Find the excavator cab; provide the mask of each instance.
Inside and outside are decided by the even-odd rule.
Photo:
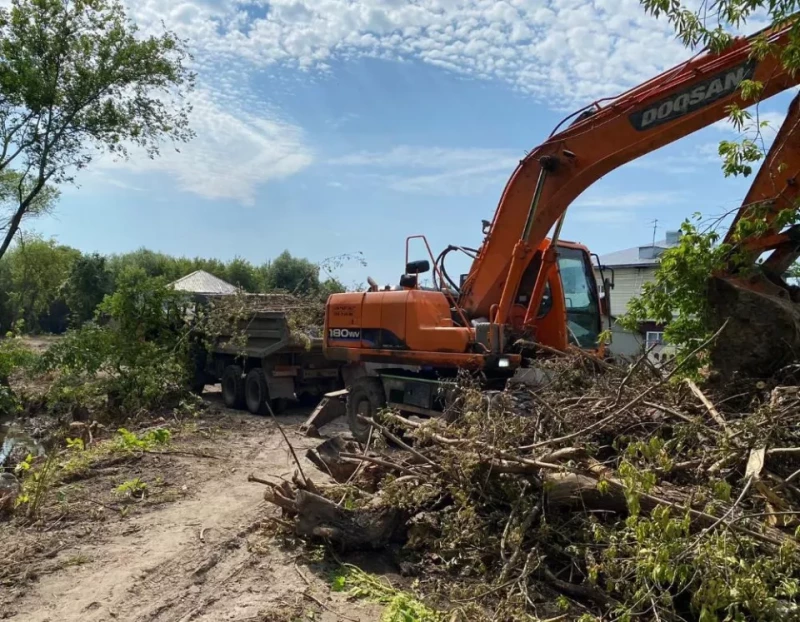
[[[583,246],[570,242],[562,241],[557,244],[557,256],[556,265],[545,285],[535,322],[537,341],[552,347],[563,347],[562,340],[583,349],[595,350],[598,346],[597,341],[603,327],[601,302],[589,251]],[[510,315],[510,323],[515,331],[524,332],[524,318],[540,269],[543,249],[539,249],[534,255],[523,273]]]

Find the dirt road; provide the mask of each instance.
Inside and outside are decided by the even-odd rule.
[[[298,559],[298,548],[282,547],[267,516],[277,516],[275,508],[263,502],[263,486],[246,481],[248,474],[290,478],[295,467],[273,420],[225,410],[210,396],[214,405],[176,437],[168,454],[146,453],[133,461],[110,466],[98,465],[90,476],[53,493],[64,507],[60,519],[57,506],[48,513],[49,519],[37,525],[0,524],[0,579],[0,619],[40,622],[148,621],[171,622],[205,621],[376,620],[380,614],[380,606],[346,601],[344,595],[329,591],[329,569],[305,555]],[[150,484],[147,500],[122,507],[111,494],[114,487],[134,476]],[[303,458],[305,450],[321,441],[300,436],[296,431],[304,414],[292,414],[279,419],[309,473],[314,467]]]

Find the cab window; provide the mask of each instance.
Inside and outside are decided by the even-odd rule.
[[[572,342],[582,348],[588,349],[596,347],[601,325],[596,285],[590,262],[587,255],[579,249],[559,247],[558,266],[563,287],[569,337]]]

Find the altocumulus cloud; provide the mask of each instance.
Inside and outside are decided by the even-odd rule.
[[[533,0],[282,0],[238,2],[227,0],[189,0],[178,4],[169,0],[127,0],[133,15],[145,28],[159,28],[162,19],[187,37],[207,56],[236,59],[258,67],[278,63],[303,68],[325,68],[333,59],[360,56],[380,58],[411,58],[474,77],[501,80],[550,105],[565,109],[615,94],[686,58],[687,53],[666,24],[646,14],[637,0],[559,0],[551,2]]]

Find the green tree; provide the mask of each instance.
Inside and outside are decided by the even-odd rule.
[[[113,277],[106,265],[106,258],[96,253],[79,257],[73,264],[62,289],[64,299],[70,309],[70,313],[74,321],[80,324],[92,318],[98,305],[102,302],[106,295],[111,294],[113,290]]]
[[[29,192],[30,180],[24,179],[22,175],[13,169],[0,170],[0,239],[4,238],[8,233],[19,203],[19,197]],[[20,226],[25,220],[51,212],[59,195],[58,189],[46,184],[33,200],[20,221]]]
[[[189,56],[184,42],[168,30],[159,36],[141,37],[118,0],[13,0],[10,8],[0,10],[0,174],[17,173],[16,193],[11,214],[0,241],[0,258],[6,253],[25,216],[36,210],[36,203],[49,183],[58,184],[73,181],[76,171],[89,165],[95,153],[105,151],[127,158],[131,145],[143,149],[150,158],[158,154],[161,140],[188,141],[193,135],[188,123],[189,108],[182,96],[193,87],[194,75],[185,64]]]
[[[165,254],[152,251],[148,249],[141,248],[134,251],[110,257],[108,263],[109,268],[116,279],[123,273],[134,268],[141,269],[148,277],[163,277],[168,281],[173,281],[191,272],[195,268],[184,266],[179,266],[178,261],[173,257]]]
[[[60,245],[53,239],[45,240],[40,235],[28,234],[18,237],[17,244],[3,257],[3,262],[7,264],[10,290],[9,299],[13,321],[24,320],[26,327],[33,331],[39,326],[39,317],[47,313],[54,302],[59,298],[61,288],[71,270],[73,264],[80,255],[78,250],[66,246]]]
[[[224,279],[231,283],[244,289],[245,291],[253,293],[259,290],[259,281],[257,272],[251,263],[241,258],[237,257],[227,264]]]
[[[705,294],[709,277],[715,269],[721,266],[724,258],[730,247],[718,243],[719,235],[714,231],[705,231],[698,227],[700,215],[696,214],[693,221],[687,220],[681,225],[681,236],[677,246],[665,250],[659,258],[659,265],[654,280],[643,284],[640,296],[630,299],[627,313],[618,320],[623,327],[637,333],[640,322],[651,321],[665,325],[664,336],[668,342],[679,347],[679,354],[692,347],[709,335],[711,326],[710,305]]]
[[[306,259],[294,257],[286,250],[268,265],[265,271],[265,291],[277,289],[299,294],[305,294],[318,291],[319,287],[319,266]]]

